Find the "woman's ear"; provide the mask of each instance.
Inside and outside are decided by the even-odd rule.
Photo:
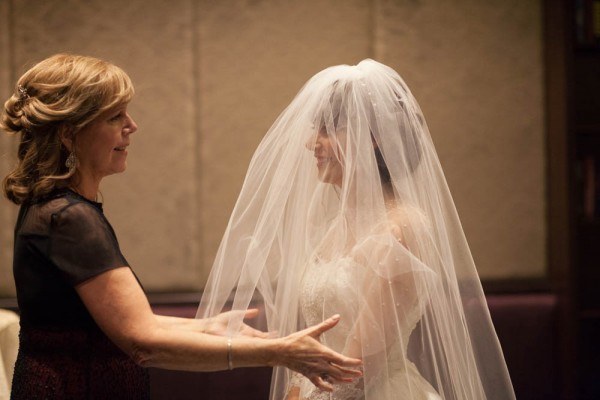
[[[60,139],[62,143],[69,152],[72,152],[74,147],[74,135],[73,130],[69,128],[71,127],[66,126],[62,126],[59,130],[58,134]]]

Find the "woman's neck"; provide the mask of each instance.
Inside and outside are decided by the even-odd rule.
[[[69,188],[87,199],[92,201],[96,201],[98,196],[99,188],[99,182],[95,182],[90,180],[80,179],[76,183],[72,183]]]

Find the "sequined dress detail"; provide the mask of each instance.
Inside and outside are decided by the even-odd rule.
[[[77,285],[106,271],[129,266],[121,253],[114,231],[104,216],[101,204],[90,201],[69,190],[56,190],[45,198],[22,205],[16,224],[13,268],[20,314],[19,350],[15,366],[11,395],[11,400],[118,399],[149,399],[149,376],[147,370],[138,366],[105,335],[95,322],[75,290]]]

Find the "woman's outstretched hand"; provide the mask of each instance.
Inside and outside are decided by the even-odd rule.
[[[335,315],[321,323],[290,335],[283,338],[283,347],[276,364],[283,365],[304,375],[316,386],[322,390],[332,392],[334,382],[350,382],[355,378],[362,376],[362,372],[354,368],[362,366],[362,361],[342,355],[319,343],[319,336],[336,325],[339,321],[339,315]]]
[[[205,333],[222,336],[227,336],[227,329],[229,322],[232,318],[239,318],[242,314],[244,319],[248,319],[255,318],[259,313],[259,309],[250,309],[243,311],[229,311],[221,313],[213,317],[207,319],[203,330]],[[243,322],[238,333],[242,336],[250,337],[267,338],[272,337],[272,335],[254,328],[244,323]]]

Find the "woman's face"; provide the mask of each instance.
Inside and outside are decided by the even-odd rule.
[[[116,108],[109,110],[102,114],[76,135],[75,150],[78,160],[78,172],[83,179],[93,179],[97,181],[109,175],[125,171],[127,164],[127,148],[131,142],[130,135],[137,131],[137,125],[127,112],[127,103]]]
[[[340,153],[337,143],[333,143],[333,141],[328,134],[324,125],[314,135],[310,137],[306,144],[307,149],[313,152],[317,161],[318,177],[323,182],[337,185],[338,187],[342,187],[343,169],[338,157]]]

